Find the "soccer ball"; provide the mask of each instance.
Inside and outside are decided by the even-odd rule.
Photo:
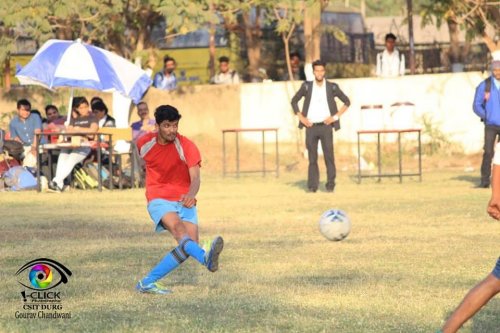
[[[330,209],[323,213],[320,219],[319,224],[319,228],[322,235],[329,240],[334,241],[340,241],[347,237],[351,229],[351,223],[347,215],[344,211],[337,209]]]

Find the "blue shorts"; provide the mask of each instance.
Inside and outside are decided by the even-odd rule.
[[[147,208],[151,218],[155,224],[155,231],[158,232],[164,231],[166,230],[160,222],[164,215],[170,212],[174,212],[178,214],[181,220],[192,223],[196,225],[198,224],[197,210],[195,206],[188,208],[184,207],[181,202],[164,200],[165,199],[154,199],[148,203]]]
[[[497,279],[500,279],[500,256],[497,261],[496,265],[492,273]]]

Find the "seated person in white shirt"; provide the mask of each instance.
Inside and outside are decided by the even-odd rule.
[[[116,123],[114,118],[108,115],[108,109],[106,105],[101,101],[95,101],[91,106],[93,115],[98,119],[98,122],[99,128],[108,127],[116,127]]]
[[[397,39],[395,35],[389,32],[385,37],[385,43],[386,49],[382,52],[377,54],[376,75],[379,77],[392,77],[403,76],[405,73],[405,59],[404,55],[399,52],[395,47],[396,39]]]

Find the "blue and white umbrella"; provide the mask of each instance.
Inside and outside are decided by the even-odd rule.
[[[87,88],[105,92],[118,92],[127,97],[137,104],[152,82],[149,76],[144,70],[116,54],[100,48],[77,41],[55,40],[49,40],[40,48],[31,61],[18,72],[16,76],[22,85],[40,85],[49,89],[57,87]]]

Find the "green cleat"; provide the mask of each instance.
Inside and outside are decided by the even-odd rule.
[[[143,285],[141,280],[139,281],[136,286],[136,290],[142,293],[161,294],[170,294],[174,292],[162,285],[158,282],[151,283],[147,285]]]

